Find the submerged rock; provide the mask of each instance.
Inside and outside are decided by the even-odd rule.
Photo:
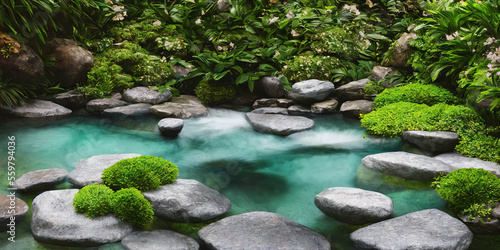
[[[198,250],[200,247],[197,241],[189,237],[179,233],[167,230],[159,229],[149,231],[137,231],[130,234],[123,238],[121,242],[122,246],[127,250],[140,250],[144,249],[149,250],[160,250],[164,249],[183,250]]]
[[[389,197],[381,193],[354,188],[342,187],[335,187],[324,190],[315,197],[315,205],[325,214],[345,223],[359,225],[381,221],[390,217],[393,211],[393,202]]]
[[[128,158],[138,157],[142,155],[136,154],[107,154],[103,155],[99,155],[95,156],[85,159],[79,161],[73,171],[71,171],[67,177],[69,182],[75,185],[75,186],[82,187],[96,183],[103,184],[101,178],[103,170],[113,165],[119,161]]]
[[[168,137],[175,136],[179,134],[183,128],[185,122],[181,119],[173,118],[165,118],[161,120],[160,120],[158,124],[158,128],[161,134]]]
[[[310,79],[312,80],[308,80],[295,83],[292,87],[293,90],[287,91],[287,97],[291,99],[296,102],[303,103],[310,103],[321,102],[333,92],[335,87],[331,82],[327,81],[323,81],[315,79]]]
[[[369,80],[369,79],[365,78],[357,81],[353,81],[339,87],[335,89],[334,94],[342,101],[351,101],[364,99],[365,92],[364,91],[364,87],[368,84]]]
[[[465,250],[470,246],[473,236],[471,231],[460,221],[443,212],[436,209],[429,209],[411,213],[391,219],[373,224],[369,226],[359,229],[350,234],[350,237],[353,242],[356,249],[392,249],[396,250],[413,249],[446,249]]]
[[[362,114],[366,114],[371,112],[373,108],[373,102],[368,100],[356,100],[354,101],[347,101],[342,104],[340,110],[341,114],[347,117],[358,119],[360,119],[360,115]]]
[[[246,113],[246,119],[255,130],[262,133],[266,133],[286,136],[298,132],[312,128],[314,125],[314,121],[310,119],[305,117],[295,116],[289,116],[277,114],[266,114]]]
[[[107,109],[111,109],[117,107],[128,105],[128,103],[124,101],[120,100],[116,98],[105,98],[101,99],[95,99],[90,101],[86,104],[86,108],[89,112],[96,113],[100,113]]]
[[[10,195],[0,194],[0,229],[6,229],[11,230],[10,227],[12,226],[17,227],[21,221],[23,221],[26,215],[29,210],[28,204],[11,193]],[[15,217],[14,221],[15,225],[11,225],[11,216]],[[3,233],[6,238],[7,236],[5,230]],[[13,213],[9,212],[13,210]]]
[[[14,107],[6,107],[2,108],[9,114],[19,117],[30,118],[38,118],[60,116],[64,116],[69,115],[73,112],[71,110],[60,105],[49,101],[34,99],[28,100],[26,104],[20,106]]]
[[[492,162],[480,160],[481,159],[467,157],[455,152],[456,153],[447,153],[438,155],[433,158],[439,160],[446,163],[450,165],[456,169],[465,168],[480,168],[491,172],[496,175],[500,178],[500,165]]]
[[[127,235],[133,232],[132,226],[111,214],[95,217],[91,219],[87,218],[83,213],[77,213],[72,204],[75,194],[80,190],[76,189],[47,191],[39,195],[33,200],[32,207],[33,214],[32,218],[31,227],[32,234],[35,239],[40,242],[59,245],[76,246],[80,247],[95,246],[103,244],[117,242]]]
[[[427,181],[432,179],[440,173],[446,174],[456,169],[450,165],[431,157],[403,152],[389,152],[387,153],[383,153],[366,156],[362,161],[363,165],[371,169],[381,173],[398,177],[411,180]]]
[[[14,183],[13,187],[22,192],[27,192],[31,191],[42,190],[53,187],[63,182],[68,174],[68,171],[64,169],[54,168],[52,169],[46,169],[28,172],[17,179]]]
[[[153,208],[155,215],[166,220],[187,223],[205,221],[222,215],[229,211],[231,204],[229,199],[215,190],[195,180],[183,179],[177,179],[174,183],[165,185],[157,189],[143,192],[144,197],[149,200]]]
[[[72,110],[81,108],[85,106],[87,102],[87,98],[82,94],[76,90],[72,90],[70,91],[58,94],[55,95],[52,99],[53,102],[63,106]]]
[[[206,245],[210,249],[246,249],[250,250],[259,249],[331,249],[330,244],[326,238],[307,227],[306,227],[277,214],[268,212],[251,212],[228,217],[213,223],[201,229],[198,233],[199,237]]]
[[[178,118],[183,119],[199,117],[204,116],[208,114],[208,110],[197,97],[188,95],[182,95],[178,97],[172,97],[171,101],[163,104],[152,106],[150,109],[153,114],[159,117],[166,118]]]
[[[402,135],[402,139],[407,142],[411,144],[415,145],[421,149],[433,152],[448,152],[453,151],[455,147],[458,143],[458,134],[454,132],[440,131],[404,131]]]
[[[152,106],[151,104],[141,103],[137,104],[131,104],[126,106],[122,106],[106,109],[102,112],[106,115],[127,116],[138,116],[150,114],[150,109]]]
[[[141,86],[142,87],[137,87],[125,90],[123,94],[123,100],[132,103],[141,103],[158,104],[163,103],[169,100],[172,96],[171,91],[167,90],[161,93],[155,90],[151,90],[150,88]]]

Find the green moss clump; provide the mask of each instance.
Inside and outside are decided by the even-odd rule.
[[[331,80],[333,76],[332,70],[342,68],[342,63],[338,58],[327,56],[315,55],[310,53],[306,53],[301,55],[296,56],[291,60],[285,62],[285,65],[282,70],[282,74],[292,81],[298,82],[310,79],[327,80]]]
[[[445,89],[431,84],[426,85],[426,84],[415,83],[398,87],[387,89],[377,96],[373,104],[375,109],[379,108],[392,103],[401,102],[408,102],[424,104],[430,105],[434,105],[439,103],[456,104],[459,100],[452,93]]]
[[[160,187],[160,186],[172,183],[177,179],[179,170],[173,163],[155,156],[139,156],[141,157],[128,158],[120,161],[104,170],[101,178],[106,185],[114,190],[133,187],[139,190],[144,191],[155,189]]]
[[[83,213],[89,218],[91,218],[107,214],[112,211],[110,203],[113,192],[108,186],[97,184],[86,186],[79,190],[76,194],[72,203],[75,208],[77,212]]]
[[[150,202],[144,198],[143,194],[138,190],[134,188],[126,188],[118,191],[114,193],[112,197],[111,204],[114,214],[124,221],[128,222],[137,227],[141,227],[149,223],[153,218],[154,213],[152,208]]]
[[[224,85],[220,83],[213,83],[203,79],[199,83],[195,89],[195,93],[202,103],[207,104],[212,104],[226,102],[233,100],[237,96],[237,91],[236,86],[232,85]]]

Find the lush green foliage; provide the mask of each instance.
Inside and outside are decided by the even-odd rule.
[[[294,57],[293,60],[287,61],[285,66],[283,68],[282,73],[289,79],[296,82],[302,81],[310,79],[329,80],[333,77],[332,71],[337,68],[341,67],[341,61],[334,57],[328,56],[314,55],[310,53],[299,55]]]
[[[385,89],[380,83],[380,81],[376,82],[371,80],[369,80],[368,84],[364,86],[364,91],[366,95],[370,95],[379,94],[385,90]]]
[[[95,183],[95,184],[84,187],[77,192],[72,203],[75,208],[77,212],[83,213],[89,218],[91,218],[107,214],[112,211],[111,206],[111,198],[114,192],[109,187]]]
[[[418,83],[415,83],[393,88],[386,89],[380,94],[376,98],[373,103],[375,109],[379,108],[392,103],[401,102],[411,102],[425,104],[430,105],[434,105],[440,103],[452,104],[456,104],[458,100],[454,95],[445,89],[432,84],[427,85]]]
[[[212,104],[220,102],[227,102],[233,100],[236,96],[237,92],[235,86],[231,84],[227,84],[223,85],[220,83],[214,82],[210,83],[207,80],[203,79],[198,85],[195,90],[195,92],[199,99],[205,104]]]
[[[143,226],[149,223],[153,218],[154,213],[152,208],[150,202],[144,198],[143,194],[138,190],[134,188],[124,188],[114,193],[111,200],[111,205],[114,214],[124,221],[128,222],[137,227]]]
[[[471,216],[487,216],[486,205],[495,202],[500,201],[500,179],[489,171],[483,169],[469,168],[455,170],[443,177],[439,177],[431,184],[435,189],[442,199],[446,200],[450,206],[456,211],[460,213],[472,213]]]
[[[153,156],[139,156],[141,157],[128,158],[120,161],[104,170],[101,178],[106,185],[114,190],[120,190],[118,189],[133,187],[143,191],[155,189],[163,185],[172,183],[178,178],[178,168],[172,163],[164,159]]]

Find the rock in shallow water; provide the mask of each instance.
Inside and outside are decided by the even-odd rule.
[[[210,249],[246,249],[250,250],[261,249],[330,249],[330,244],[326,238],[310,229],[275,213],[263,212],[252,212],[228,217],[213,223],[201,229],[198,233],[199,237],[206,245]]]
[[[354,188],[342,187],[337,187],[324,190],[315,197],[315,204],[323,213],[345,223],[360,225],[380,221],[390,217],[393,211],[393,202],[389,197],[381,193]]]
[[[404,131],[402,135],[402,139],[407,142],[413,144],[422,149],[433,152],[448,152],[453,151],[455,147],[458,143],[458,134],[454,132],[442,131]]]
[[[27,203],[20,199],[15,197],[15,194],[10,195],[0,194],[0,230],[8,229],[10,230],[11,222],[10,218],[13,216],[15,217],[14,223],[15,223],[14,227],[18,227],[20,222],[23,221],[26,215],[29,210],[29,207]],[[6,231],[2,231],[2,236],[7,237]],[[13,210],[14,212],[8,213]]]
[[[152,106],[150,109],[153,114],[159,117],[166,118],[178,118],[183,119],[199,117],[204,116],[208,114],[208,110],[201,102],[197,97],[188,95],[182,95],[178,97],[172,97],[171,101],[163,104],[157,105]]]
[[[87,98],[82,95],[84,94],[82,94],[76,90],[72,90],[70,91],[58,94],[55,95],[52,99],[53,102],[63,106],[72,110],[81,108],[85,106],[87,102]]]
[[[286,136],[298,132],[312,128],[314,125],[314,121],[310,119],[305,117],[295,116],[289,116],[277,114],[266,114],[246,113],[246,119],[255,130],[262,133],[266,133]]]
[[[33,214],[31,226],[31,230],[34,238],[38,241],[51,244],[83,247],[88,246],[95,246],[119,241],[127,235],[133,232],[132,226],[111,214],[95,217],[91,219],[87,218],[83,213],[77,213],[72,204],[75,194],[80,190],[76,189],[47,191],[35,197],[32,204]]]
[[[122,106],[106,109],[102,113],[106,115],[127,116],[138,116],[150,114],[150,109],[152,105],[150,104],[143,103],[139,103],[137,104],[131,104],[126,106]]]
[[[330,100],[328,100],[321,102],[312,104],[311,107],[311,112],[313,113],[320,114],[335,113],[338,105],[338,101],[334,99]]]
[[[471,244],[473,235],[466,225],[458,220],[443,212],[436,209],[429,209],[411,213],[391,219],[373,224],[369,226],[359,229],[351,233],[350,237],[353,242],[356,249],[391,249],[395,250],[414,249],[433,249],[446,250],[451,249],[458,250],[467,249]]]
[[[123,100],[132,103],[141,103],[158,104],[163,103],[169,100],[172,96],[171,91],[167,90],[161,93],[158,91],[149,89],[148,87],[137,87],[125,90],[123,94]]]
[[[89,112],[96,113],[100,113],[107,109],[124,106],[128,104],[128,103],[118,99],[114,98],[105,98],[101,99],[96,99],[89,101],[86,105],[86,107]]]
[[[337,88],[336,88],[334,92],[336,96],[340,98],[341,101],[351,101],[364,99],[365,92],[364,91],[364,87],[368,84],[369,80],[369,79],[365,78],[357,81],[353,81],[341,86]]]
[[[64,169],[52,168],[54,169],[46,169],[28,172],[17,179],[14,183],[13,187],[17,188],[19,191],[30,192],[28,191],[45,190],[43,189],[54,187],[54,186],[63,182],[68,174],[68,171]]]
[[[310,103],[321,102],[333,92],[335,88],[332,82],[327,81],[323,81],[315,79],[310,79],[312,80],[308,80],[295,83],[292,87],[293,90],[287,91],[287,97],[291,99],[296,102],[303,103]]]
[[[192,238],[186,236],[176,232],[160,229],[150,231],[137,231],[130,234],[125,237],[121,242],[123,247],[128,250],[161,250],[165,249],[180,250],[195,250],[199,249],[199,245],[197,241]]]
[[[465,168],[480,168],[491,172],[496,175],[500,178],[500,165],[492,162],[480,160],[481,159],[467,157],[455,152],[456,153],[447,153],[438,155],[433,158],[446,163],[450,165],[456,169]]]
[[[347,101],[342,104],[340,110],[341,114],[348,117],[352,118],[359,119],[361,114],[366,114],[371,112],[373,108],[373,102],[368,100],[357,100],[353,101]]]
[[[177,136],[181,131],[184,125],[184,121],[182,119],[172,118],[165,118],[161,120],[160,120],[158,124],[158,128],[161,134],[168,137]]]
[[[13,107],[4,107],[3,109],[10,114],[18,117],[31,118],[40,118],[45,117],[64,116],[69,115],[73,112],[71,110],[60,105],[52,102],[43,100],[34,99],[32,100],[28,100],[26,104],[21,106]]]

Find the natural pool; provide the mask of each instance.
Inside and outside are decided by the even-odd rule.
[[[362,188],[382,192],[394,200],[394,216],[429,208],[436,208],[447,211],[445,204],[432,189],[411,189],[382,183],[381,176],[363,172],[363,178],[357,178],[358,168],[364,156],[382,152],[401,150],[402,145],[399,139],[376,138],[366,135],[366,131],[359,126],[359,121],[345,119],[340,115],[314,116],[316,126],[310,130],[285,137],[256,133],[244,119],[244,113],[219,109],[211,109],[207,117],[185,120],[184,129],[177,139],[165,139],[156,130],[157,118],[147,117],[136,119],[114,119],[80,116],[51,120],[3,120],[0,126],[0,145],[4,145],[0,157],[3,166],[7,162],[7,136],[16,136],[16,177],[29,171],[51,168],[63,168],[71,171],[79,160],[101,154],[136,153],[161,157],[175,163],[180,168],[180,178],[196,179],[226,195],[233,202],[229,215],[253,211],[264,211],[275,212],[315,230],[329,239],[333,249],[352,249],[348,234],[360,227],[339,223],[328,217],[314,206],[314,196],[324,189],[337,186]],[[16,243],[9,243],[4,236],[0,241],[0,249],[61,249],[61,247],[36,243],[30,232],[30,210],[25,221],[18,225],[16,232]],[[500,249],[500,241],[494,237],[475,237],[472,249]],[[7,170],[3,167],[0,173],[1,193],[7,194]],[[16,195],[30,204],[36,194],[18,194]],[[99,247],[94,249],[122,249],[119,242]],[[71,188],[71,184],[65,183],[58,188]]]

